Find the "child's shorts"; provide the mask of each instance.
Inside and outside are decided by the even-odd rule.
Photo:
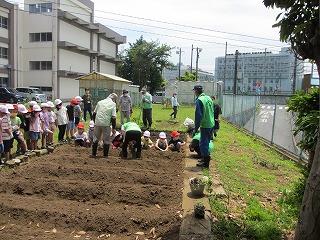
[[[13,138],[9,140],[3,140],[4,152],[5,153],[10,152],[10,151],[13,146]]]
[[[0,145],[0,153],[1,155],[4,151],[4,144],[2,142]]]
[[[67,130],[70,130],[75,129],[75,122],[73,121],[69,121],[67,126]]]
[[[40,139],[40,132],[37,132],[29,131],[29,136],[31,141],[36,141]]]

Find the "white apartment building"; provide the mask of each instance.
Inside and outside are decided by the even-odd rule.
[[[52,92],[53,96],[59,98],[66,99],[79,94],[79,81],[74,79],[84,74],[94,71],[115,75],[115,71],[116,63],[120,61],[117,57],[118,49],[118,45],[126,42],[126,38],[99,23],[94,23],[94,3],[89,0],[24,0],[24,9],[16,9],[15,13],[17,20],[15,23],[17,39],[17,62],[14,73],[9,85],[16,87],[21,86],[29,86],[38,87],[47,92]]]
[[[294,54],[290,50],[289,48],[282,48],[279,53],[266,52],[239,53],[238,57],[237,74],[237,92],[240,93],[256,92],[265,93],[272,93],[276,92],[281,93],[287,93],[292,92],[293,85],[295,58]],[[217,81],[224,81],[225,76],[224,88],[225,92],[233,92],[235,72],[235,54],[227,54],[226,59],[226,71],[224,71],[225,65],[225,57],[217,57],[215,60],[215,76]],[[296,83],[295,90],[301,89],[303,76],[303,61],[297,60],[296,63]]]

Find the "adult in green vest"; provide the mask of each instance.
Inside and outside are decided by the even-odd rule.
[[[204,93],[201,85],[196,85],[193,89],[194,93],[197,97],[196,101],[195,120],[195,128],[194,132],[196,133],[200,128],[200,138],[199,145],[202,158],[196,166],[209,168],[210,161],[209,144],[212,136],[214,124],[214,117],[213,102],[210,96],[208,96]]]
[[[134,143],[133,144],[132,147],[135,153],[135,157],[138,158],[142,157],[141,156],[141,136],[142,136],[140,127],[135,123],[133,122],[128,122],[124,124],[123,124],[121,128],[122,132],[123,130],[124,142],[122,148],[122,156],[123,158],[127,158],[128,154],[127,148],[130,142]]]
[[[152,98],[151,94],[146,91],[146,89],[142,89],[141,94],[142,92],[142,100],[141,100],[143,115],[142,115],[144,127],[147,129],[151,128],[152,122]]]
[[[192,139],[191,143],[189,144],[189,148],[191,152],[195,152],[194,151],[198,154],[198,158],[202,158],[201,153],[199,145],[200,139],[200,134],[199,132],[195,134]],[[209,145],[209,155],[213,150],[213,146],[214,148],[213,142],[214,141],[210,140]]]

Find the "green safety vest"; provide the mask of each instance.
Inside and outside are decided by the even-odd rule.
[[[202,102],[203,106],[203,112],[202,119],[200,125],[200,127],[205,128],[213,128],[215,124],[214,123],[214,117],[213,102],[211,98],[203,93],[198,97],[198,100]]]
[[[144,99],[150,101],[148,102],[142,101],[142,108],[145,109],[152,109],[152,98],[151,94],[147,93],[143,96],[142,95],[142,100]]]
[[[141,133],[141,129],[140,128],[136,123],[132,122],[128,122],[123,125],[123,129],[127,132],[128,131],[140,131]]]
[[[213,150],[214,144],[213,146],[213,142],[214,141],[210,140],[209,145],[209,152],[212,152]],[[196,133],[194,137],[192,138],[195,140],[201,141],[200,140],[200,133]]]

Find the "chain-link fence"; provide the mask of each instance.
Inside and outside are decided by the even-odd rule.
[[[286,95],[234,95],[222,94],[222,105],[223,115],[225,119],[238,126],[245,129],[253,134],[258,136],[264,139],[271,144],[277,145],[277,146],[301,159],[306,159],[307,157],[305,153],[298,148],[297,144],[302,136],[301,135],[294,136],[293,132],[294,126],[294,113],[286,111],[288,108],[286,104],[290,96]]]

